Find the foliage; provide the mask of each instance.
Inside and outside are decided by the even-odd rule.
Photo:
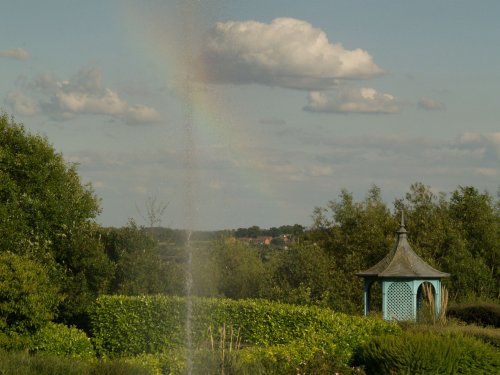
[[[108,292],[115,294],[124,294],[128,295],[149,294],[167,292],[168,282],[165,262],[159,256],[157,243],[145,228],[138,227],[134,221],[130,221],[126,227],[120,228],[102,228],[100,231],[100,240],[103,245],[105,253],[114,266],[114,272],[109,284]]]
[[[235,230],[232,234],[237,238],[253,237],[253,238],[261,236],[268,236],[277,237],[285,235],[290,236],[296,237],[302,235],[305,228],[301,225],[296,224],[292,225],[285,225],[278,227],[272,227],[268,229],[264,229],[257,226],[252,226],[248,228],[239,228]]]
[[[331,267],[332,260],[327,252],[317,245],[312,245],[307,244],[296,245],[285,251],[280,253],[276,266],[272,274],[271,286],[266,290],[261,291],[263,297],[288,303],[308,305],[306,304],[326,305],[329,301],[329,292],[331,291],[332,275],[335,271]]]
[[[12,331],[23,334],[27,334],[32,333],[52,319],[54,317],[58,301],[57,290],[51,283],[44,267],[26,257],[7,252],[0,253],[0,332],[5,332]]]
[[[286,344],[297,340],[314,337],[325,346],[335,342],[335,356],[347,360],[352,354],[353,348],[358,346],[372,334],[395,333],[400,331],[398,326],[378,320],[351,316],[335,313],[328,309],[287,305],[261,300],[246,300],[236,301],[225,299],[208,299],[194,298],[192,315],[193,341],[197,343],[208,342],[208,328],[212,327],[212,334],[215,327],[231,326],[240,332],[242,342],[249,345],[266,346]],[[101,354],[122,356],[160,352],[174,347],[183,346],[185,342],[186,300],[182,298],[157,295],[153,296],[128,297],[120,296],[103,296],[98,298],[91,312],[93,339]]]
[[[63,357],[67,357],[85,359],[90,359],[95,358],[95,353],[91,341],[84,332],[74,327],[68,327],[61,324],[49,323],[34,334],[31,340],[30,351],[37,353],[51,354]]]
[[[459,336],[461,335],[471,337],[500,349],[500,330],[490,327],[483,327],[470,324],[457,323],[449,320],[446,325],[432,325],[409,323],[408,322],[400,323],[405,331],[417,332],[421,332],[429,334],[439,334],[449,336],[455,335]]]
[[[26,256],[44,265],[53,283],[57,284],[65,295],[60,310],[62,319],[69,320],[76,314],[74,310],[80,306],[84,306],[103,289],[110,266],[97,243],[97,238],[93,235],[95,228],[91,221],[100,211],[98,200],[89,184],[82,184],[76,170],[76,165],[65,163],[62,154],[56,152],[44,137],[28,133],[21,124],[20,125],[3,113],[0,117],[0,196],[0,252],[10,252]]]
[[[492,347],[475,339],[458,335],[447,336],[442,335],[408,332],[400,336],[384,336],[374,337],[361,347],[356,359],[357,364],[364,365],[367,374],[424,374],[491,374],[496,373],[500,366],[500,353]]]
[[[498,300],[500,291],[500,217],[499,202],[486,192],[481,193],[472,187],[460,187],[448,196],[443,193],[435,195],[429,187],[417,182],[404,197],[395,201],[393,214],[382,200],[380,188],[373,186],[362,201],[356,202],[350,193],[344,189],[337,200],[330,201],[326,207],[314,209],[313,225],[301,241],[301,247],[306,241],[317,246],[331,257],[314,273],[302,272],[301,285],[308,291],[317,279],[324,280],[326,297],[321,301],[336,310],[352,313],[361,313],[362,299],[362,283],[355,273],[373,266],[385,256],[393,244],[400,215],[404,212],[409,241],[414,251],[433,267],[452,275],[443,281],[449,291],[450,301],[455,303],[472,299]],[[286,291],[286,283],[281,285]]]
[[[258,252],[249,246],[238,241],[234,241],[223,239],[219,239],[211,244],[207,254],[213,267],[209,272],[217,274],[217,290],[218,294],[225,297],[237,299],[254,297],[258,296],[267,278],[266,270]]]
[[[417,253],[433,266],[452,275],[447,285],[450,292],[450,301],[459,302],[475,299],[498,299],[500,295],[500,213],[497,209],[493,197],[487,192],[481,193],[473,187],[460,187],[451,193],[449,198],[443,193],[436,197],[431,188],[420,183],[415,183],[405,197],[395,202],[397,210],[404,210],[410,242]]]
[[[387,252],[394,240],[394,230],[396,223],[385,203],[382,201],[380,189],[374,185],[362,202],[355,202],[352,195],[345,190],[341,191],[339,201],[330,201],[326,208],[315,208],[313,215],[313,226],[307,234],[306,239],[320,247],[330,255],[329,268],[329,273],[315,274],[315,278],[324,278],[329,286],[329,305],[336,310],[351,313],[359,313],[361,309],[362,297],[363,293],[361,280],[354,273],[370,267],[380,260]]]
[[[473,304],[467,304],[455,305],[448,309],[448,314],[449,316],[470,324],[476,324],[484,326],[492,326],[496,328],[500,328],[500,305],[496,303],[477,303]]]

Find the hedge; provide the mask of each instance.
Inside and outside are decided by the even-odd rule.
[[[191,321],[193,346],[199,347],[211,341],[220,342],[220,327],[226,327],[227,340],[232,339],[240,341],[242,346],[265,347],[287,344],[302,340],[315,340],[314,345],[323,350],[334,351],[336,356],[346,359],[350,358],[354,350],[371,336],[389,333],[398,333],[402,330],[395,324],[372,318],[355,317],[333,312],[329,309],[281,304],[262,300],[236,300],[208,298],[192,298],[192,317]],[[187,302],[185,298],[161,295],[153,296],[100,296],[89,311],[91,323],[91,335],[95,345],[102,356],[131,356],[147,353],[159,353],[186,345],[186,320]],[[232,329],[231,339],[229,333]]]

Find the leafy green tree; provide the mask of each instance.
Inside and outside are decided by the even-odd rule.
[[[330,256],[332,269],[331,284],[330,305],[339,311],[352,312],[357,312],[361,311],[362,281],[354,274],[371,266],[383,258],[394,241],[394,233],[397,223],[384,202],[382,201],[380,189],[376,186],[372,186],[364,200],[360,202],[355,202],[352,195],[344,189],[341,193],[338,201],[330,201],[326,208],[315,208],[313,215],[313,226],[305,238],[323,248]]]
[[[285,303],[326,305],[330,302],[329,297],[332,290],[333,274],[335,272],[332,261],[328,253],[322,248],[317,245],[304,243],[305,244],[295,245],[286,250],[282,250],[274,258],[274,264],[270,263],[273,269],[271,282],[261,292],[264,297],[269,299],[278,300]]]
[[[433,193],[430,187],[420,183],[415,183],[410,186],[410,190],[403,199],[396,200],[395,205],[397,213],[403,211],[405,218],[405,223],[408,234],[413,250],[427,262],[436,268],[441,268],[440,260],[443,255],[450,253],[450,244],[456,244],[460,237],[460,233],[450,220],[449,213],[449,205],[444,194],[437,195]]]
[[[10,331],[22,334],[31,334],[54,318],[60,297],[57,287],[51,282],[45,268],[36,262],[26,257],[3,251],[0,255],[0,332],[6,333]]]
[[[257,237],[261,235],[261,230],[259,226],[258,226],[255,225],[248,228],[247,233],[248,237],[256,238]]]
[[[109,285],[109,293],[132,295],[149,294],[167,292],[169,287],[167,267],[165,261],[161,259],[159,255],[158,244],[145,228],[138,227],[134,221],[130,221],[126,227],[120,228],[105,228],[101,230],[101,240],[104,246],[105,252],[114,265],[114,275]]]
[[[103,284],[108,272],[109,264],[97,242],[97,237],[91,234],[96,227],[91,223],[99,212],[99,202],[90,185],[82,184],[76,170],[76,165],[66,163],[61,154],[56,152],[46,138],[28,133],[21,124],[4,114],[0,118],[0,252],[8,251],[28,257],[44,265],[52,281],[61,286],[66,296],[61,307],[65,320],[73,315],[72,308],[78,306],[82,308],[88,301],[89,293],[82,293],[82,288],[95,295],[104,289]]]
[[[468,273],[473,275],[473,282],[468,283],[467,290],[478,297],[486,299],[491,298],[500,298],[500,220],[494,200],[488,192],[480,193],[475,187],[468,187],[460,187],[452,193],[450,200],[450,217],[462,231],[468,255],[470,260]]]
[[[215,269],[218,274],[218,293],[226,297],[238,299],[245,298],[254,298],[258,296],[267,276],[265,268],[260,257],[259,251],[253,247],[247,245],[238,241],[222,238],[212,243],[210,251],[211,257],[214,261]]]

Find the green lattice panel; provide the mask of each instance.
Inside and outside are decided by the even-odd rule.
[[[389,319],[402,320],[414,320],[413,311],[413,301],[412,288],[408,283],[404,282],[393,282],[389,287],[387,293],[387,315]]]

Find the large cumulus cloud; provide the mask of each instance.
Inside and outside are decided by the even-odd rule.
[[[296,89],[313,90],[327,89],[335,85],[338,79],[365,79],[381,74],[382,70],[375,64],[371,55],[362,49],[348,50],[339,43],[331,43],[324,32],[305,21],[291,18],[278,18],[267,24],[254,21],[237,22],[233,21],[217,23],[206,36],[202,53],[201,62],[204,72],[204,79],[213,83],[234,83],[239,84],[252,83]]]

